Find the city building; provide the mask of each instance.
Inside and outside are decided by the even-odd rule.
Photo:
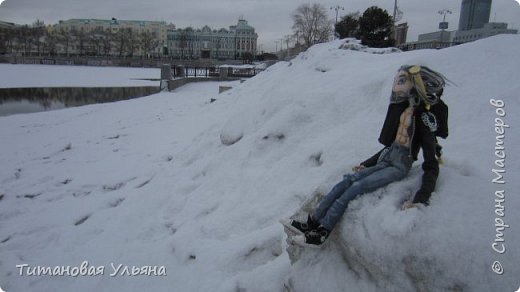
[[[451,42],[455,31],[448,31],[443,30],[439,31],[433,32],[422,34],[421,33],[418,37],[418,41],[421,42],[436,41],[448,44]]]
[[[445,31],[448,27],[447,22],[441,22],[439,26],[439,31],[422,34],[420,34],[417,41],[400,45],[399,47],[404,50],[425,49],[438,49],[469,42],[500,34],[517,34],[518,30],[508,29],[507,23],[489,23],[489,19],[491,8],[491,0],[462,0],[460,17],[459,22],[459,29],[456,31]]]
[[[489,20],[491,9],[492,0],[462,0],[461,10],[459,22],[459,29],[453,36],[452,42],[456,44],[469,42],[499,34],[516,34],[518,30],[508,29],[507,23],[489,23]]]
[[[190,27],[183,29],[170,29],[168,32],[168,48],[169,56],[178,59],[252,59],[256,54],[257,41],[258,37],[253,27],[249,25],[247,21],[241,18],[236,25],[231,26],[227,29],[223,28],[216,30],[206,26],[201,29],[194,29]]]
[[[459,31],[463,31],[482,28],[489,20],[491,9],[492,0],[462,0],[460,16],[459,21]]]
[[[119,20],[113,17],[111,20],[91,19],[72,19],[61,21],[50,29],[52,31],[66,33],[73,36],[76,36],[70,48],[64,48],[62,44],[58,46],[58,53],[65,53],[74,55],[95,54],[100,55],[100,52],[96,52],[96,46],[89,46],[85,48],[80,47],[81,37],[87,35],[94,39],[98,38],[100,43],[107,39],[111,41],[109,44],[104,46],[103,51],[109,50],[109,55],[154,56],[159,56],[165,53],[167,45],[167,32],[176,26],[162,21],[126,20]],[[132,46],[131,49],[125,47],[124,54],[122,49],[117,47],[118,34],[121,41],[126,41],[128,47]],[[123,45],[119,44],[119,47]]]
[[[428,33],[418,35],[418,41],[410,42],[403,44],[399,45],[398,47],[403,50],[429,49],[439,49],[448,47],[452,45],[452,39],[455,31],[446,31],[444,30]]]
[[[465,43],[474,41],[480,39],[500,34],[517,34],[519,30],[508,29],[508,23],[492,23],[487,23],[481,28],[474,29],[468,30],[462,30],[456,31],[452,41],[457,44]]]
[[[16,27],[17,25],[13,23],[10,22],[0,21],[0,29],[12,29]]]
[[[15,24],[10,22],[0,21],[0,55],[6,54],[10,51],[9,44],[12,43],[12,35],[14,30],[19,26]]]
[[[396,46],[406,43],[407,38],[407,34],[408,30],[409,27],[407,23],[400,23],[402,24],[398,24],[395,28],[395,42]]]

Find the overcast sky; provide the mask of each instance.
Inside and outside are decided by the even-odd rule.
[[[163,20],[182,28],[189,26],[200,28],[207,25],[215,29],[228,27],[235,24],[242,15],[256,30],[259,36],[258,43],[261,50],[267,51],[275,49],[276,41],[291,33],[292,21],[291,15],[298,6],[304,3],[313,3],[313,1],[299,0],[4,0],[0,5],[0,20],[21,24],[32,23],[37,19],[44,20],[46,24],[52,24],[62,20],[73,18],[89,18],[108,19],[115,17],[119,19],[142,20]],[[449,23],[449,30],[454,30],[458,28],[461,0],[398,0],[398,6],[404,14],[401,22],[408,22],[409,27],[408,36],[408,41],[417,40],[418,34],[435,31],[443,17],[436,12],[442,9],[449,9],[454,13],[446,16]],[[330,19],[335,19],[335,11],[329,8],[338,5],[345,8],[339,11],[339,17],[348,13],[358,11],[362,12],[370,6],[378,6],[393,14],[394,0],[323,0],[314,2],[323,4],[328,10]],[[520,29],[520,5],[514,0],[493,0],[490,21],[505,22],[515,29]]]

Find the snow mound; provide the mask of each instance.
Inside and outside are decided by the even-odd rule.
[[[499,36],[449,49],[373,55],[340,48],[344,39],[314,46],[291,61],[277,63],[246,82],[190,84],[171,92],[133,100],[50,112],[0,118],[0,286],[7,291],[253,291],[514,291],[519,287],[520,257],[520,197],[513,195],[520,187],[520,138],[512,133],[520,123],[520,87],[516,75],[520,61],[514,48],[520,47],[520,36]],[[425,65],[440,72],[458,85],[445,88],[444,99],[450,109],[450,136],[443,142],[446,163],[441,166],[439,180],[429,208],[401,211],[399,206],[419,188],[422,172],[419,160],[407,178],[354,200],[323,250],[288,251],[280,218],[305,215],[332,186],[356,164],[380,150],[377,140],[386,111],[394,74],[403,63]],[[106,267],[105,275],[70,277],[21,275],[17,265],[27,264],[31,267],[79,266],[85,260],[93,267]],[[167,276],[110,276],[112,264],[133,267],[164,266]],[[491,182],[496,176],[492,169],[503,169],[504,185]],[[500,276],[491,270],[495,260],[500,262],[505,272]],[[492,243],[505,244],[505,255],[492,250]],[[214,101],[219,85],[233,86]],[[511,127],[503,127],[505,138],[498,137],[500,120]],[[490,104],[491,99],[504,101],[502,108]],[[505,160],[497,158],[503,154],[500,147],[507,153]],[[511,227],[499,227],[500,219]]]
[[[345,39],[344,43],[340,45],[339,49],[347,50],[358,51],[375,54],[382,54],[397,53],[401,52],[401,50],[397,48],[391,47],[393,48],[372,48],[361,44],[361,41],[356,39],[350,38],[346,39]]]

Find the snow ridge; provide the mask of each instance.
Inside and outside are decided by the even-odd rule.
[[[520,254],[519,216],[520,199],[513,195],[519,184],[519,138],[512,132],[518,121],[520,87],[515,76],[520,60],[513,49],[520,46],[519,36],[499,36],[449,49],[380,54],[341,49],[345,39],[314,46],[289,62],[280,62],[246,82],[189,84],[175,91],[138,99],[50,112],[0,118],[0,286],[7,291],[124,291],[363,291],[514,291],[518,286]],[[326,247],[320,250],[304,250],[291,265],[279,219],[302,213],[301,207],[327,191],[354,166],[380,149],[377,139],[385,115],[394,74],[402,64],[422,64],[440,72],[458,85],[446,87],[444,99],[450,108],[450,137],[442,142],[446,157],[430,207],[401,211],[398,206],[419,188],[422,171],[418,160],[407,178],[354,200]],[[505,129],[507,184],[492,184],[496,139],[495,125],[496,111],[489,99],[502,99],[509,129]],[[20,276],[16,265],[45,266],[78,266],[84,261],[107,268],[105,274],[88,277]],[[512,226],[504,231],[507,255],[498,254],[490,247],[496,237],[495,191],[505,189],[505,222]],[[111,266],[165,267],[167,276],[110,276]],[[490,268],[494,260],[500,260],[506,272],[499,277]],[[218,86],[226,84],[234,88],[218,95]]]

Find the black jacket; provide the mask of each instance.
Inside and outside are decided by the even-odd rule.
[[[414,161],[417,160],[418,152],[422,147],[424,160],[422,166],[423,172],[421,188],[416,193],[412,203],[421,203],[428,204],[431,194],[434,190],[439,172],[439,168],[438,161],[435,155],[436,139],[436,135],[444,138],[448,136],[447,119],[447,106],[441,101],[440,103],[431,108],[430,112],[437,116],[438,130],[433,132],[425,125],[421,119],[421,114],[425,111],[424,107],[419,106],[414,112],[414,118],[411,149],[410,154]],[[360,164],[366,167],[370,167],[376,164],[381,153],[385,148],[390,146],[395,140],[399,124],[400,117],[402,113],[408,106],[408,101],[397,104],[390,104],[387,113],[378,141],[386,146],[380,151],[370,158]]]

